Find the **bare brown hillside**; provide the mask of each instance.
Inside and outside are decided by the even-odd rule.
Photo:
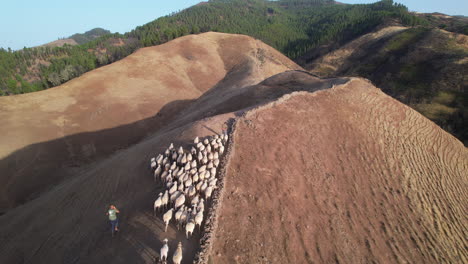
[[[183,37],[163,45],[141,49],[134,54],[120,61],[86,74],[59,87],[35,93],[0,98],[1,140],[0,151],[0,212],[29,200],[62,179],[75,174],[82,166],[96,161],[120,149],[125,148],[137,142],[147,135],[153,133],[173,119],[174,115],[189,105],[191,101],[197,98],[228,76],[236,81],[238,86],[243,86],[255,84],[274,74],[288,70],[302,69],[275,50],[259,41],[246,36],[211,33]]]
[[[211,263],[466,263],[468,259],[466,232],[468,225],[466,220],[468,167],[468,152],[463,144],[415,111],[391,98],[362,79],[355,79],[347,83],[328,90],[313,93],[299,92],[249,112],[237,121],[233,138],[233,148],[226,174],[224,192],[218,216],[216,233],[210,256]]]

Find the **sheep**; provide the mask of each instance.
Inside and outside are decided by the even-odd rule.
[[[205,145],[209,145],[209,140],[207,137],[205,140],[204,138],[203,144]]]
[[[208,144],[206,148],[206,151],[209,153],[211,153],[212,150],[211,145]]]
[[[208,160],[207,156],[204,156],[202,160],[202,164],[207,164],[208,162]]]
[[[164,154],[167,158],[171,153],[170,149],[166,149],[164,153]]]
[[[156,159],[156,161],[158,164],[162,164],[162,161],[164,157],[162,154],[159,154]]]
[[[206,179],[210,179],[212,175],[211,175],[210,171],[205,171],[204,179],[205,178]]]
[[[194,155],[197,153],[197,149],[194,147],[192,147],[190,152],[193,156]]]
[[[205,146],[202,144],[200,142],[198,146],[197,144],[197,148],[200,150],[198,151],[202,151],[205,150]]]
[[[214,152],[213,155],[213,160],[219,159],[219,153],[218,152]]]
[[[174,203],[181,193],[181,192],[177,190],[177,191],[174,192],[170,197],[170,202],[173,203]]]
[[[193,182],[191,177],[188,177],[188,178],[184,183],[186,187],[187,187],[191,186]]]
[[[179,155],[176,161],[178,165],[179,164],[182,164],[182,160],[183,156],[181,155]]]
[[[175,213],[175,219],[177,223],[177,229],[179,230],[180,219],[185,209],[185,205],[182,205],[179,210]]]
[[[215,176],[217,171],[216,168],[216,167],[212,168],[211,167],[210,174],[211,176]]]
[[[224,152],[224,146],[220,146],[219,149],[219,154],[223,154]]]
[[[174,208],[177,209],[181,206],[184,205],[186,199],[184,194],[182,192],[176,200],[175,203]]]
[[[196,193],[196,190],[195,186],[192,186],[188,187],[188,195],[189,197],[193,197]]]
[[[199,142],[199,137],[196,137],[194,140],[194,144],[198,144]]]
[[[179,170],[176,175],[177,178],[180,178],[183,173],[185,172],[184,168],[183,168],[179,169]]]
[[[193,175],[196,173],[198,172],[196,171],[198,171],[196,167],[194,167],[190,170],[190,174]]]
[[[180,264],[182,259],[182,253],[183,255],[182,248],[182,244],[180,241],[178,244],[178,247],[174,254],[172,259],[174,264]]]
[[[227,134],[225,134],[224,137],[224,142],[227,143],[228,139],[229,138]]]
[[[150,167],[152,171],[153,170],[156,169],[157,164],[156,161],[151,161]]]
[[[160,172],[161,174],[162,169],[160,165],[158,165],[158,166],[154,172],[154,180],[156,183],[158,176],[159,178]]]
[[[172,208],[168,210],[163,216],[163,220],[165,224],[165,232],[167,232],[167,228],[171,219],[172,219],[173,214],[173,210]]]
[[[193,232],[195,227],[195,223],[193,219],[191,219],[187,222],[186,227],[186,236],[188,240],[189,238],[189,234],[192,235],[193,235]]]
[[[162,195],[161,205],[162,207],[166,207],[169,202],[169,194],[167,190],[166,190],[163,196]]]
[[[193,160],[193,155],[190,153],[188,153],[187,156],[187,161],[190,162]]]
[[[177,166],[176,162],[173,162],[170,168],[171,170],[175,170]]]
[[[171,188],[174,182],[173,183],[173,179],[172,175],[168,175],[165,179],[166,183],[166,188]]]
[[[171,157],[171,158],[173,161],[177,160],[178,156],[179,155],[175,152],[174,152]]]
[[[214,157],[213,153],[210,152],[208,155],[208,158],[211,162],[214,158]]]
[[[169,170],[170,169],[170,165],[171,164],[167,163],[165,164],[164,165],[164,170]]]
[[[207,180],[204,180],[202,185],[200,189],[201,192],[205,192],[208,187],[208,185]]]
[[[169,194],[172,195],[176,190],[177,192],[177,182],[176,180],[169,190]]]
[[[199,174],[200,173],[206,171],[206,165],[204,165],[202,166],[198,169]]]
[[[187,154],[183,154],[182,158],[180,162],[182,164],[186,164],[187,162]]]
[[[168,149],[171,150],[175,149],[174,148],[174,147],[173,143],[170,143],[170,145]]]
[[[183,192],[185,187],[183,182],[181,182],[178,187],[177,190],[181,192]]]
[[[219,179],[216,178],[214,178],[209,181],[209,186],[216,186],[217,180]]]
[[[184,168],[186,170],[184,171],[189,171],[191,168],[191,162],[187,162]]]
[[[207,165],[207,169],[212,169],[214,166],[213,162],[211,160]]]
[[[163,245],[161,249],[160,250],[160,258],[162,262],[162,263],[166,263],[167,261],[168,254],[169,250],[168,244],[168,240],[166,237],[163,241]]]
[[[180,146],[177,152],[177,153],[181,155],[184,154],[183,148],[184,147]]]
[[[218,167],[220,162],[220,161],[217,157],[216,160],[215,158],[213,162],[214,166],[214,167]]]
[[[197,161],[194,159],[191,163],[191,167],[193,168],[197,168]]]
[[[199,175],[200,174],[196,173],[192,176],[193,183],[197,183],[199,180]]]
[[[166,182],[166,179],[169,174],[169,172],[170,171],[166,170],[162,172],[161,177],[161,181]]]
[[[205,192],[205,197],[207,200],[211,198],[212,193],[215,187],[216,186],[208,186],[205,191],[204,194]]]
[[[204,205],[205,207],[204,203],[204,199],[202,197],[197,204],[196,207],[198,211],[204,211]]]
[[[203,211],[199,211],[196,215],[194,219],[195,221],[195,226],[199,225],[197,226],[199,226],[199,230],[201,231],[201,226],[203,219]]]
[[[200,152],[198,152],[197,159],[200,163],[203,158],[203,154]]]
[[[157,199],[155,200],[153,210],[154,208],[153,213],[154,216],[155,214],[157,209],[158,211],[159,209],[162,205],[162,199],[163,193],[159,193],[159,195]]]
[[[192,200],[191,203],[192,206],[196,206],[199,202],[200,198],[199,200],[199,195],[198,194],[196,195],[195,196]]]

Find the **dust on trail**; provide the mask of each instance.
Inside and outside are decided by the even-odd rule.
[[[384,263],[466,263],[468,258],[466,234],[467,226],[465,212],[468,207],[467,190],[468,152],[462,143],[416,112],[384,94],[366,81],[357,79],[329,90],[310,93],[294,93],[268,105],[249,112],[238,120],[234,134],[233,153],[227,168],[223,202],[219,211],[219,222],[209,259],[214,263]]]

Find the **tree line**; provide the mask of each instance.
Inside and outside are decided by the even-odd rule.
[[[292,59],[296,59],[310,50],[327,43],[342,43],[373,30],[379,25],[391,19],[398,20],[405,25],[413,26],[427,23],[425,19],[412,15],[404,5],[395,3],[391,0],[384,0],[373,4],[357,5],[339,5],[330,0],[284,0],[276,1],[254,0],[211,0],[207,2],[155,20],[124,34],[108,34],[86,43],[74,46],[25,48],[17,51],[0,49],[0,95],[6,95],[32,92],[57,86],[86,72],[124,58],[139,48],[161,44],[181,36],[211,31],[249,35],[261,40],[282,52]]]

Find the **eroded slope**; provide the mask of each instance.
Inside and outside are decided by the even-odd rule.
[[[233,148],[226,174],[224,194],[218,217],[218,225],[210,256],[212,263],[463,263],[467,261],[466,224],[468,152],[459,141],[413,110],[390,98],[364,80],[357,79],[340,86],[313,94],[301,92],[249,112],[237,122],[233,138]]]

